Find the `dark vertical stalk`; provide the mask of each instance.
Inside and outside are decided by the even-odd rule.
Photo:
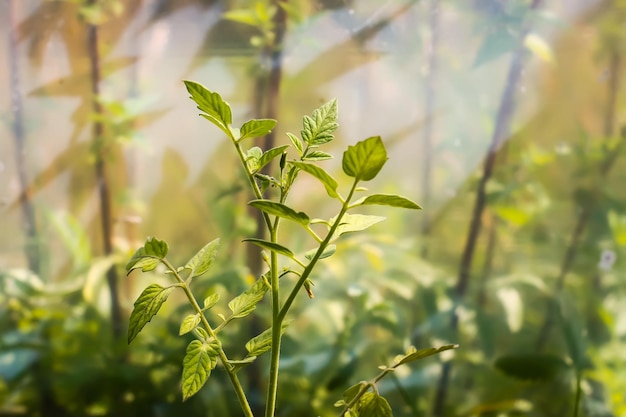
[[[93,137],[96,161],[95,165],[96,171],[97,188],[100,201],[101,221],[101,226],[104,254],[110,256],[113,252],[112,229],[113,225],[110,184],[108,179],[106,162],[105,160],[107,151],[104,141],[104,126],[101,120],[103,113],[103,108],[99,101],[101,74],[101,67],[100,63],[98,27],[90,22],[87,33],[88,52],[91,70],[90,75],[93,100],[92,104],[94,114],[100,116],[93,124]],[[117,267],[113,266],[106,273],[111,299],[111,316],[113,336],[117,340],[121,336],[122,328],[122,321],[121,308],[119,298]],[[89,0],[90,4],[96,4],[97,0]]]
[[[470,278],[476,245],[481,228],[481,217],[486,205],[486,187],[489,180],[492,176],[496,161],[498,152],[503,142],[509,135],[511,122],[515,107],[515,97],[527,53],[521,45],[513,55],[506,80],[505,88],[502,94],[490,145],[483,166],[483,173],[479,182],[476,194],[476,198],[460,264],[455,289],[455,304],[460,302],[466,294]],[[443,365],[435,396],[433,407],[433,417],[440,417],[444,415],[444,408],[447,396],[452,364],[450,360]],[[456,333],[458,326],[458,315],[453,310],[450,324],[451,330]],[[531,10],[537,9],[541,4],[542,0],[532,0]],[[524,38],[528,32],[527,27],[521,34],[520,40]]]
[[[13,118],[12,128],[15,144],[16,169],[20,186],[20,203],[24,232],[26,239],[25,254],[29,269],[35,273],[40,273],[39,255],[39,246],[37,240],[37,228],[34,208],[31,199],[31,194],[29,190],[25,157],[25,134],[24,130],[22,97],[20,89],[20,78],[17,53],[17,14],[15,0],[9,0],[8,5],[9,10],[8,15],[9,20],[8,25],[9,72],[10,76],[11,100],[11,107]]]
[[[593,210],[594,201],[589,201],[581,210],[578,217],[562,262],[560,270],[556,280],[554,296],[548,300],[546,317],[543,325],[538,334],[536,345],[537,350],[542,350],[549,339],[550,332],[558,315],[558,297],[562,292],[565,285],[565,277],[569,272],[578,251],[580,242]],[[603,134],[608,140],[614,133],[614,124],[616,108],[616,99],[619,88],[619,78],[621,74],[621,58],[619,53],[614,47],[611,53],[607,89],[607,103],[604,118]],[[609,172],[615,161],[626,139],[622,133],[621,141],[614,150],[607,155],[599,169],[601,177],[605,177]]]
[[[431,0],[429,6],[429,39],[427,47],[426,70],[426,76],[424,82],[424,108],[425,120],[423,129],[422,146],[423,163],[422,180],[422,198],[423,206],[428,209],[425,210],[422,217],[421,232],[425,242],[422,248],[422,256],[427,258],[428,252],[428,237],[430,233],[430,216],[428,215],[431,198],[432,184],[432,141],[434,126],[434,111],[436,104],[436,89],[438,65],[439,25],[439,20],[440,8],[439,0]]]

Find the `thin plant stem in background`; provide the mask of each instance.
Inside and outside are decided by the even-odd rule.
[[[544,349],[559,311],[558,300],[564,289],[566,276],[570,272],[584,233],[591,218],[595,203],[595,199],[591,198],[582,208],[578,216],[557,277],[553,296],[547,300],[546,317],[537,337],[536,348],[540,351]],[[614,130],[617,94],[620,86],[618,81],[621,73],[621,57],[618,51],[613,48],[610,55],[607,89],[607,103],[604,118],[604,135],[607,140],[613,136]],[[606,178],[620,153],[626,138],[623,131],[620,141],[613,150],[607,153],[599,168],[601,181]]]
[[[460,303],[465,296],[469,284],[476,246],[481,229],[481,218],[486,205],[486,190],[487,184],[493,173],[498,153],[502,144],[509,135],[511,122],[515,108],[515,98],[527,53],[521,44],[513,55],[506,80],[505,88],[502,94],[492,137],[483,166],[483,173],[478,184],[475,203],[473,209],[467,236],[459,267],[457,281],[454,292],[455,304]],[[441,417],[445,415],[445,407],[452,367],[451,360],[443,363],[433,405],[433,417]],[[453,309],[450,324],[453,334],[457,334],[459,317]],[[529,10],[536,10],[541,6],[542,0],[533,0]],[[519,39],[524,39],[530,28],[525,28]]]
[[[20,89],[20,82],[17,51],[17,11],[16,0],[9,0],[8,4],[9,12],[8,36],[10,87],[11,94],[12,128],[15,144],[16,169],[20,188],[20,204],[22,215],[22,225],[26,240],[24,251],[29,269],[35,273],[40,273],[40,256],[37,235],[37,228],[35,212],[32,201],[32,196],[28,189],[28,181],[25,155],[26,151],[22,96]]]
[[[422,134],[422,153],[423,157],[422,176],[422,198],[424,206],[426,210],[423,215],[421,226],[421,233],[424,240],[421,256],[425,258],[428,254],[428,237],[430,233],[430,218],[428,211],[430,207],[432,188],[433,145],[434,119],[434,112],[436,105],[436,96],[438,73],[438,53],[440,30],[439,31],[440,8],[441,6],[439,0],[430,0],[428,14],[429,32],[428,42],[426,46],[426,72],[424,82],[424,112],[425,118]]]
[[[107,173],[106,158],[107,147],[104,136],[103,109],[100,100],[101,67],[99,49],[98,26],[90,22],[87,33],[87,45],[90,64],[90,76],[93,99],[93,113],[98,117],[93,123],[93,138],[95,157],[96,180],[101,212],[101,229],[103,242],[104,256],[113,254],[113,219],[110,186]],[[123,326],[118,284],[118,274],[115,266],[111,266],[107,271],[106,275],[109,288],[111,303],[110,307],[113,337],[117,339],[121,338]],[[98,0],[90,0],[90,5],[96,4]]]

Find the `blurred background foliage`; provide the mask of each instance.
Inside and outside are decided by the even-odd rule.
[[[285,142],[285,131],[299,132],[301,117],[332,97],[338,97],[341,127],[333,149],[337,156],[347,145],[377,133],[383,136],[392,157],[376,187],[413,198],[425,208],[418,214],[395,212],[370,234],[350,236],[339,241],[338,255],[325,261],[314,280],[315,299],[300,299],[284,343],[279,415],[338,415],[333,405],[347,386],[369,377],[412,343],[419,348],[449,342],[461,344],[460,350],[397,372],[380,387],[398,416],[626,416],[626,273],[626,195],[624,70],[626,2],[622,0],[319,0],[0,0],[0,77],[4,99],[0,111],[0,416],[238,416],[237,403],[223,373],[216,372],[200,394],[182,404],[179,384],[185,340],[176,336],[180,320],[189,312],[173,295],[165,306],[168,314],[156,317],[130,350],[124,336],[131,306],[148,277],[123,275],[123,264],[148,235],[170,241],[174,261],[183,262],[208,240],[223,238],[218,267],[194,288],[199,295],[218,291],[225,298],[241,292],[261,269],[258,252],[240,244],[242,238],[256,233],[256,215],[246,209],[245,183],[226,141],[200,117],[186,97],[181,79],[193,79],[220,93],[233,105],[236,123],[253,116],[278,118],[277,130],[257,144],[266,147]],[[333,212],[315,197],[324,191],[304,178],[291,199],[316,218]],[[262,305],[256,322],[226,335],[232,352],[266,325],[268,305]],[[254,366],[244,377],[255,408],[263,399],[263,366]],[[287,229],[285,237],[297,251],[308,247]],[[329,171],[340,171],[337,159],[327,163]]]

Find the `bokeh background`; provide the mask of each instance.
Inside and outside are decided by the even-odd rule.
[[[346,146],[370,136],[382,135],[391,159],[370,189],[404,195],[422,204],[423,212],[375,209],[387,222],[339,241],[337,254],[325,261],[314,278],[315,299],[299,298],[284,343],[278,416],[338,416],[333,404],[347,386],[376,375],[377,369],[412,344],[420,348],[459,342],[459,349],[401,369],[379,386],[398,416],[626,416],[626,275],[625,106],[626,2],[622,0],[257,0],[0,0],[0,305],[0,416],[237,416],[240,412],[226,375],[217,369],[200,393],[183,404],[180,389],[181,362],[188,339],[177,336],[180,320],[189,312],[181,297],[174,295],[130,347],[126,343],[126,325],[135,298],[148,283],[165,277],[124,273],[123,265],[149,235],[169,241],[172,262],[183,263],[210,239],[223,239],[217,265],[194,288],[198,296],[219,291],[224,301],[244,290],[259,272],[258,253],[240,242],[255,233],[256,222],[244,203],[250,198],[229,142],[197,112],[181,81],[190,78],[221,94],[232,106],[236,125],[250,118],[278,118],[274,137],[258,140],[258,146],[287,143],[286,132],[299,133],[302,117],[332,98],[338,98],[340,129],[328,150],[339,158],[323,163],[343,184],[339,157]],[[291,203],[314,217],[331,217],[337,210],[318,184],[303,177]],[[267,325],[269,303],[266,299],[252,323],[243,323],[225,333],[227,352],[244,355],[243,343]],[[262,407],[266,358],[242,373],[254,408]],[[282,237],[295,250],[305,250],[310,243],[295,230]]]

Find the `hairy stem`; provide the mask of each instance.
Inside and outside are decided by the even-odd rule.
[[[222,347],[219,348],[219,358],[230,379],[240,404],[242,411],[246,417],[254,417],[242,386]],[[202,310],[190,289],[187,283],[179,274],[176,270],[167,260],[163,259],[162,261],[173,274],[186,295],[189,302],[198,316],[200,317],[202,324],[208,335],[217,340],[217,336],[216,333],[206,318]]]

